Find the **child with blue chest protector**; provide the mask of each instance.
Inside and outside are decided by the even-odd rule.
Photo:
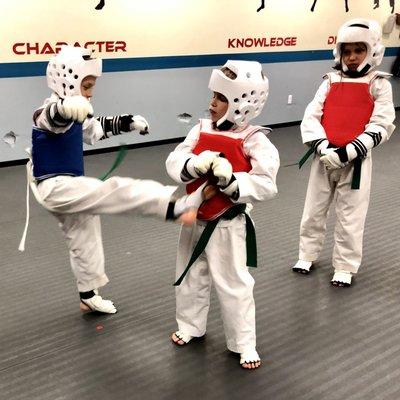
[[[28,165],[28,180],[37,200],[57,218],[68,246],[71,267],[76,279],[80,298],[80,307],[82,311],[96,311],[104,313],[115,313],[117,309],[112,301],[104,299],[98,294],[98,289],[106,285],[109,280],[105,272],[100,218],[101,214],[135,213],[158,216],[163,219],[179,219],[184,223],[193,223],[196,217],[197,208],[203,200],[201,189],[193,195],[176,199],[173,194],[176,190],[176,186],[166,186],[151,180],[143,180],[116,176],[103,180],[84,176],[83,151],[83,143],[92,144],[110,137],[135,130],[143,134],[148,133],[148,123],[143,117],[127,115],[93,118],[93,106],[90,102],[96,82],[102,71],[102,60],[92,56],[91,51],[78,47],[64,46],[59,53],[50,60],[47,69],[47,81],[49,87],[53,92],[35,112],[32,136],[32,158]],[[19,249],[24,248],[24,238]]]

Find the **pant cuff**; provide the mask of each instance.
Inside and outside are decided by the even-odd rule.
[[[314,253],[307,253],[300,251],[299,254],[299,260],[305,261],[308,262],[313,262],[317,260],[319,255],[320,254]]]
[[[359,267],[360,266],[351,266],[347,265],[343,266],[333,265],[335,272],[341,271],[345,272],[349,272],[353,274],[353,275],[357,274]]]
[[[103,274],[103,275],[87,283],[77,283],[78,291],[81,292],[85,292],[97,289],[106,285],[109,281],[109,280],[106,274]]]
[[[231,343],[227,343],[227,347],[229,351],[236,353],[243,353],[247,351],[255,350],[256,346],[256,345],[255,341],[254,343],[245,345],[235,345]]]
[[[182,323],[178,323],[178,330],[184,333],[194,337],[201,337],[205,335],[206,331],[206,329],[202,330],[196,329],[195,327]]]

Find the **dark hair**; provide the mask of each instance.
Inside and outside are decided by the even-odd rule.
[[[233,80],[235,80],[237,78],[237,74],[227,67],[222,67],[221,70],[227,77]]]
[[[342,71],[342,64],[343,52],[346,44],[350,44],[348,43],[341,43],[340,46],[340,58],[339,63],[335,64],[333,67],[333,69],[340,71]],[[367,45],[363,42],[352,42],[350,43],[354,43],[358,45],[361,45],[366,48],[365,49],[367,52],[368,48]]]

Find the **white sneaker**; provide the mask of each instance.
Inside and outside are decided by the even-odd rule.
[[[302,260],[298,260],[297,262],[292,268],[293,271],[296,272],[303,274],[307,274],[310,273],[312,266],[312,262],[310,262]]]
[[[338,270],[337,272],[336,270],[332,278],[331,283],[333,286],[340,287],[346,287],[351,286],[352,280],[352,273],[347,271]]]
[[[80,308],[82,312],[86,312],[95,311],[103,313],[112,314],[116,313],[118,311],[117,310],[112,301],[103,299],[101,296],[96,294],[92,297],[88,299],[81,299]]]

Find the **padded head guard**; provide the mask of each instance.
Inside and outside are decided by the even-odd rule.
[[[367,48],[367,55],[363,63],[357,68],[357,72],[364,74],[376,67],[382,62],[385,48],[382,44],[382,31],[380,25],[375,20],[361,19],[354,19],[347,22],[341,26],[338,32],[336,46],[333,52],[335,59],[335,63],[339,66],[341,62],[341,67],[344,72],[348,70],[347,66],[342,62],[342,45],[346,43],[352,43],[361,42],[365,44]]]
[[[253,61],[240,61],[228,60],[224,66],[236,74],[236,79],[232,79],[228,77],[219,69],[213,69],[209,83],[209,90],[220,93],[226,97],[228,101],[228,108],[226,113],[216,124],[218,128],[223,122],[228,121],[240,127],[246,126],[250,120],[258,116],[261,112],[265,104],[268,94],[269,86],[268,79],[263,75],[261,63]]]
[[[80,85],[83,79],[88,76],[93,76],[97,77],[101,76],[102,70],[102,60],[98,58],[91,58],[92,51],[84,48],[71,46],[62,46],[62,47],[59,53],[51,58],[48,64],[46,72],[47,82],[50,89],[57,93],[60,98],[64,98],[68,96],[81,95]]]

